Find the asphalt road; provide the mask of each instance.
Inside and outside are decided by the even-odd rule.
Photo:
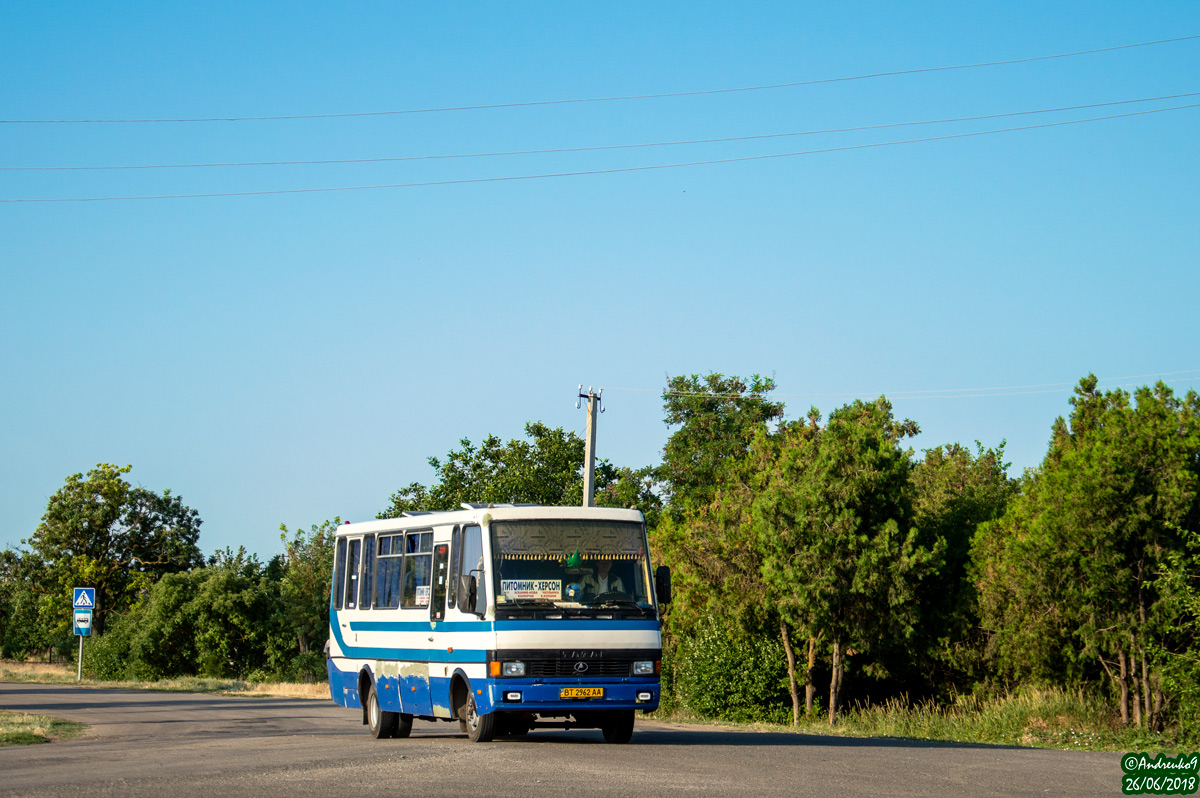
[[[409,739],[374,741],[360,724],[360,715],[328,702],[0,683],[0,708],[62,717],[90,725],[88,731],[74,740],[51,744],[0,748],[0,795],[96,797],[112,796],[252,795],[261,798],[319,795],[508,796],[602,797],[698,794],[762,796],[782,795],[893,796],[971,796],[1120,795],[1120,754],[1058,751],[757,732],[715,727],[657,723],[640,720],[630,745],[607,745],[597,730],[537,730],[528,736],[472,745],[454,724],[416,722]]]

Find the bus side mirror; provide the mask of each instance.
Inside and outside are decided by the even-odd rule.
[[[655,581],[656,596],[659,606],[671,603],[671,579],[670,568],[664,565],[656,568],[654,581]]]
[[[471,575],[463,575],[459,577],[457,608],[462,612],[475,614],[475,609],[478,597],[477,592],[477,581],[475,576]]]

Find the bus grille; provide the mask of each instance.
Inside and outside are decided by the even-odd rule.
[[[606,659],[584,660],[551,659],[526,660],[526,675],[532,677],[625,677],[631,675],[632,659]],[[587,664],[587,669],[581,672],[576,670],[577,663]]]

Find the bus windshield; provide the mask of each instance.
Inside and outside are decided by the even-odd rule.
[[[610,521],[540,519],[515,521],[496,521],[491,524],[497,611],[507,608],[626,608],[643,612],[654,611],[644,529],[641,523]]]

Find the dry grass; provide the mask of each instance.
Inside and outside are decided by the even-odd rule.
[[[101,681],[85,677],[80,684],[92,687],[157,690],[176,692],[214,693],[238,696],[259,696],[325,700],[330,699],[329,686],[323,682],[310,684],[292,683],[264,683],[202,677],[183,677],[152,682],[112,681]],[[0,681],[32,683],[76,684],[76,667],[70,664],[3,661],[0,665]]]
[[[56,683],[75,682],[77,671],[74,665],[63,663],[57,663],[21,662],[6,660],[0,662],[0,681],[39,683]]]
[[[247,683],[243,690],[229,691],[230,694],[267,696],[293,698],[330,700],[330,689],[328,683],[299,684],[293,683]]]

